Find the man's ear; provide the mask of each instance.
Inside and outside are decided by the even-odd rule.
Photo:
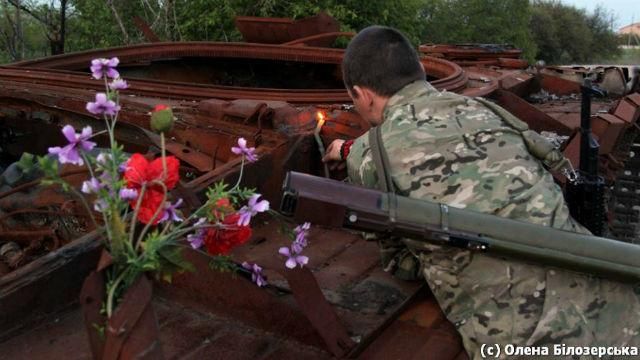
[[[357,98],[364,104],[372,104],[373,102],[373,94],[371,90],[365,87],[361,87],[357,85],[353,87],[353,89]]]

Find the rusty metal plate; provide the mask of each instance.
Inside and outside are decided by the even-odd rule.
[[[338,32],[340,29],[340,23],[332,17],[322,11],[317,15],[297,20],[289,18],[271,18],[257,17],[239,16],[235,18],[235,24],[246,42],[253,43],[280,44],[292,41],[298,39],[324,33]],[[307,44],[311,46],[318,46],[327,47],[331,45],[336,37],[331,38],[314,40]]]
[[[626,122],[614,115],[608,114],[599,114],[598,116],[592,117],[592,131],[598,137],[600,146],[599,153],[601,155],[605,155],[611,153],[615,148],[618,143],[620,138],[628,126]]]

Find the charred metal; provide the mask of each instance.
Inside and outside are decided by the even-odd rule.
[[[261,160],[245,168],[245,186],[254,187],[273,203],[278,203],[287,170],[325,176],[313,135],[318,110],[328,117],[319,135],[326,146],[334,139],[357,138],[370,128],[353,110],[339,71],[344,50],[327,48],[341,34],[336,21],[322,14],[310,20],[239,18],[236,23],[248,43],[152,43],[77,53],[21,62],[0,68],[0,335],[0,353],[9,358],[24,357],[24,344],[31,344],[34,353],[46,353],[52,358],[74,351],[80,356],[91,356],[83,336],[82,317],[76,305],[82,280],[99,259],[99,232],[76,197],[54,186],[40,186],[38,176],[14,164],[24,153],[43,154],[62,140],[59,129],[66,124],[103,129],[103,122],[85,110],[85,105],[102,86],[89,78],[87,65],[93,58],[117,56],[131,88],[123,91],[121,121],[115,135],[127,152],[158,153],[160,139],[149,129],[148,114],[159,102],[171,105],[178,120],[169,136],[167,150],[181,160],[181,182],[175,191],[192,210],[201,203],[205,189],[219,180],[236,181],[241,163],[229,150],[239,136],[256,148]],[[427,349],[437,359],[467,358],[453,325],[447,321],[425,284],[397,281],[380,268],[376,244],[346,231],[314,229],[310,235],[312,260],[307,269],[285,272],[273,256],[286,241],[278,232],[277,224],[265,220],[256,227],[252,240],[234,251],[233,258],[262,263],[272,285],[264,291],[239,276],[208,271],[178,276],[172,284],[154,283],[154,300],[165,357],[195,357],[215,351],[223,356],[298,358],[364,357],[373,358],[401,357]],[[580,167],[580,83],[587,76],[610,93],[610,97],[591,102],[592,131],[599,144],[598,169],[607,184],[609,237],[635,242],[640,234],[640,95],[632,69],[613,67],[577,68],[529,67],[517,48],[495,45],[421,45],[422,63],[430,81],[437,89],[490,98],[527,123],[531,128],[554,137],[575,168]],[[62,173],[78,186],[86,173],[70,166]],[[187,256],[199,269],[208,269],[207,260],[195,252]],[[330,178],[345,179],[345,171],[331,171]],[[55,336],[58,341],[47,345],[44,340]],[[98,147],[107,140],[98,138]]]

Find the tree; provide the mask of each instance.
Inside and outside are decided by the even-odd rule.
[[[72,0],[74,11],[73,16],[69,17],[69,32],[74,35],[69,38],[69,47],[72,51],[119,46],[138,43],[147,41],[142,32],[137,28],[134,18],[139,17],[149,24],[154,32],[163,40],[168,41],[182,40],[175,28],[175,21],[174,17],[176,4],[174,0],[143,0],[139,1],[123,0]],[[189,8],[191,4],[185,4]]]
[[[44,26],[46,30],[45,33],[50,44],[51,54],[60,54],[64,53],[65,46],[66,26],[66,15],[68,4],[68,0],[62,0],[58,1],[52,0],[47,4],[42,4],[32,1],[12,0],[7,1],[17,9],[24,12],[32,17]]]
[[[240,35],[236,29],[233,20],[237,16],[289,17],[296,19],[314,15],[321,11],[325,11],[342,23],[342,31],[356,31],[373,24],[392,26],[401,30],[417,45],[421,39],[421,34],[424,27],[424,20],[421,15],[421,10],[424,0],[407,0],[403,1],[387,0],[371,0],[366,2],[357,0],[335,0],[287,1],[265,0],[258,1],[240,0],[177,0],[177,20],[178,26],[185,40],[205,40],[230,41],[241,40]]]
[[[373,24],[392,26],[404,32],[415,45],[423,43],[486,43],[511,44],[524,50],[525,57],[529,60],[540,58],[552,63],[594,61],[605,55],[617,55],[616,39],[611,28],[612,15],[600,7],[590,14],[555,0],[373,0],[365,1],[355,0],[0,0],[0,58],[6,61],[57,53],[132,44],[146,41],[142,33],[136,26],[134,18],[141,17],[161,40],[170,41],[190,40],[197,41],[241,41],[242,37],[235,27],[234,18],[238,16],[289,17],[296,19],[314,15],[321,11],[327,12],[342,24],[342,31],[356,31]],[[48,52],[42,49],[42,42],[48,42]],[[46,37],[41,35],[44,26]]]
[[[2,22],[0,25],[0,33],[1,37],[0,41],[3,45],[12,61],[16,61],[21,60],[24,56],[24,36],[22,28],[22,19],[20,10],[17,8],[11,10],[7,1],[3,0],[1,4],[2,18]]]
[[[247,6],[248,1],[218,0],[176,0],[176,21],[183,39],[193,41],[241,41],[241,34],[235,29],[234,21],[234,17],[243,13],[243,8]]]
[[[588,14],[584,11],[571,6],[565,5],[558,1],[534,1],[531,22],[531,31],[539,49],[537,57],[551,63],[593,62],[608,57],[614,56],[618,54],[615,34],[612,29],[613,20],[612,15],[599,6],[592,14]]]
[[[596,7],[593,13],[588,16],[586,21],[587,27],[591,30],[592,36],[591,52],[597,56],[592,57],[592,60],[597,60],[619,55],[620,52],[618,46],[616,32],[612,29],[614,28],[615,18],[612,13],[608,11],[601,5]]]
[[[530,59],[535,55],[536,46],[531,37],[528,27],[531,10],[528,0],[433,0],[426,3],[423,10],[425,18],[427,22],[424,35],[424,42],[433,43],[486,43],[511,44],[523,49],[526,57]]]

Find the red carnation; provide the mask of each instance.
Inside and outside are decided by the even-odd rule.
[[[246,242],[252,236],[252,229],[248,226],[239,226],[237,225],[240,215],[236,213],[231,215],[226,216],[222,223],[225,228],[209,228],[206,233],[204,243],[209,253],[215,255],[226,255],[234,248]]]
[[[128,161],[124,176],[128,188],[136,189],[140,195],[143,184],[147,184],[141,203],[137,218],[141,222],[146,224],[150,222],[157,209],[163,205],[162,201],[164,193],[162,186],[158,184],[153,184],[150,182],[157,181],[162,182],[165,186],[167,191],[173,189],[179,180],[179,161],[173,156],[166,157],[166,165],[167,167],[166,178],[163,179],[163,165],[162,158],[158,158],[150,162],[143,155],[135,153]],[[130,205],[135,208],[138,199],[130,201]],[[159,214],[156,218],[153,224],[157,224],[162,216]]]

